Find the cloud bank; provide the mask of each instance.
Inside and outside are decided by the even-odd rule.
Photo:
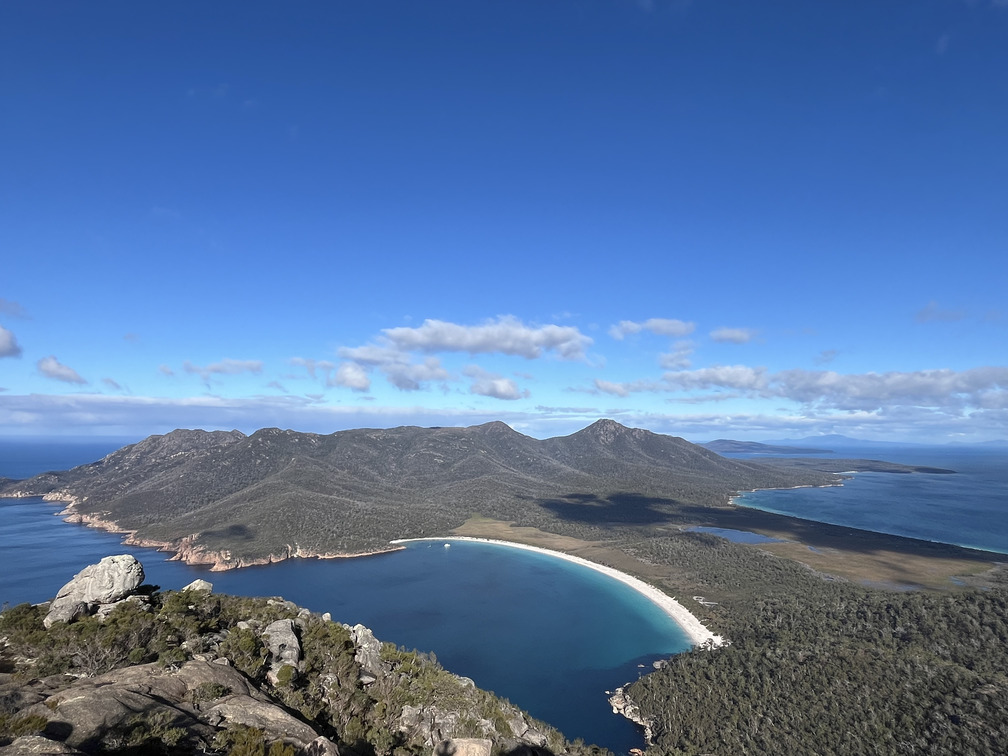
[[[968,408],[1008,409],[1008,367],[980,367],[962,371],[944,369],[902,372],[843,374],[832,371],[793,369],[772,373],[761,367],[733,365],[668,372],[659,380],[616,383],[599,380],[594,381],[596,391],[623,397],[640,392],[716,392],[708,398],[717,399],[717,393],[726,391],[757,399],[785,399],[801,404],[837,410],[862,410],[871,411],[900,406],[911,406],[961,410]]]
[[[513,316],[505,316],[478,326],[466,326],[438,320],[427,320],[418,328],[401,327],[386,329],[382,332],[390,344],[401,351],[440,352],[465,352],[470,354],[491,353],[519,356],[529,359],[539,358],[545,351],[555,351],[562,359],[575,360],[584,358],[586,349],[593,341],[576,328],[568,326],[548,325],[535,328],[527,326]]]

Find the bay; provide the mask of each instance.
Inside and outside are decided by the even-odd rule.
[[[109,554],[131,553],[143,563],[147,582],[175,590],[198,578],[210,580],[217,592],[254,596],[280,596],[317,612],[330,612],[336,621],[369,626],[380,639],[410,649],[433,652],[446,669],[469,678],[560,729],[568,737],[602,745],[621,755],[644,744],[637,726],[611,712],[606,693],[650,670],[652,662],[690,648],[687,636],[661,609],[628,587],[596,571],[547,555],[493,544],[459,542],[415,542],[394,553],[339,560],[300,559],[220,573],[167,560],[168,555],[149,549],[122,546],[120,536],[68,523],[55,515],[62,507],[36,498],[0,499],[0,600],[11,605],[48,600],[79,570]],[[28,475],[53,468],[40,459],[33,473],[22,454],[17,463]],[[7,470],[0,456],[0,477]]]
[[[950,447],[875,447],[867,446],[816,457],[875,459],[955,470],[954,474],[921,473],[901,474],[866,472],[853,473],[841,486],[748,492],[736,499],[736,504],[771,512],[838,525],[1008,554],[1008,451],[1001,449]]]

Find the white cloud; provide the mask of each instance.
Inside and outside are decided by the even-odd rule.
[[[172,378],[175,374],[172,368],[165,364],[161,364],[158,369],[161,373]]]
[[[37,363],[38,370],[44,375],[53,379],[65,382],[79,384],[85,384],[88,382],[73,369],[63,364],[54,356],[50,356],[40,359]]]
[[[761,392],[766,390],[768,381],[766,369],[761,367],[756,368],[740,365],[732,366],[716,366],[686,371],[667,372],[663,377],[664,382],[671,388],[682,390],[730,389]]]
[[[365,368],[374,368],[383,373],[391,384],[401,390],[416,391],[423,388],[423,384],[432,381],[448,381],[451,377],[450,373],[442,367],[439,359],[432,356],[420,362],[414,362],[408,353],[391,348],[373,345],[367,345],[362,347],[342,348],[337,353],[347,361],[341,365],[343,383],[330,383],[330,385],[342,385],[358,391],[367,391],[370,387],[370,381]]]
[[[381,369],[385,374],[390,383],[401,390],[412,391],[420,390],[423,383],[434,381],[446,381],[450,379],[450,373],[442,367],[440,361],[435,357],[429,357],[421,363],[393,363],[381,366]]]
[[[594,380],[595,391],[591,393],[599,392],[623,397],[627,397],[632,393],[668,391],[669,387],[662,382],[650,380],[642,380],[630,382],[613,382],[600,379]]]
[[[692,341],[685,340],[677,342],[673,345],[673,351],[659,355],[659,364],[663,369],[670,370],[680,370],[688,368],[692,365],[690,358],[694,350],[694,345]]]
[[[124,390],[121,384],[109,377],[102,378],[102,383],[108,387],[116,391],[122,392]]]
[[[872,373],[845,375],[830,371],[786,370],[773,376],[774,394],[799,402],[846,410],[873,410],[890,406],[911,406],[950,409],[970,407],[995,407],[1008,406],[1008,367],[982,367],[961,371],[945,369],[903,372]]]
[[[20,357],[22,353],[22,349],[18,343],[15,334],[2,326],[0,326],[0,357]]]
[[[627,384],[608,381],[597,379],[593,382],[597,390],[604,393],[625,397],[629,395],[632,389]]]
[[[403,351],[440,352],[497,353],[524,357],[529,359],[538,358],[546,351],[555,351],[562,359],[584,359],[586,349],[593,341],[574,327],[551,325],[536,327],[527,326],[513,316],[504,316],[475,327],[428,319],[419,328],[399,327],[383,330],[384,337],[396,348]]]
[[[348,362],[344,362],[338,366],[334,375],[327,380],[327,385],[349,388],[355,391],[361,392],[370,390],[371,380],[366,370],[358,364]]]
[[[408,354],[392,348],[374,345],[366,345],[359,347],[343,347],[338,350],[339,357],[361,364],[372,366],[378,366],[392,364],[404,364],[409,362]]]
[[[465,375],[473,379],[470,389],[471,393],[504,400],[515,400],[528,397],[530,392],[520,390],[515,381],[485,370],[472,364],[463,371]]]
[[[783,399],[825,410],[858,411],[876,411],[901,407],[931,408],[943,411],[962,412],[969,408],[990,410],[1008,408],[1008,367],[989,366],[960,371],[945,369],[902,372],[843,374],[832,371],[793,369],[771,373],[762,367],[735,365],[666,372],[660,381],[641,381],[614,383],[595,380],[596,391],[623,396],[638,392],[694,392],[689,401],[720,400],[724,391],[755,399]],[[707,395],[695,392],[717,392]]]
[[[690,335],[695,329],[695,323],[672,319],[652,318],[642,322],[623,320],[609,329],[609,334],[613,339],[622,340],[625,336],[639,333],[646,330],[657,335],[676,337],[682,337]]]
[[[586,349],[593,341],[576,328],[553,325],[532,327],[511,316],[503,316],[480,325],[470,326],[429,319],[418,328],[404,327],[384,329],[377,343],[338,349],[338,355],[348,363],[339,384],[363,391],[368,390],[370,382],[365,369],[377,369],[397,388],[408,391],[420,390],[427,383],[459,380],[442,365],[439,357],[431,356],[417,362],[416,353],[431,355],[436,352],[459,352],[512,355],[533,359],[552,351],[565,360],[584,359]],[[474,392],[502,398],[517,398],[523,395],[512,380],[498,378],[478,380],[473,384]]]
[[[721,343],[727,343],[742,344],[747,343],[753,339],[757,333],[754,329],[744,328],[718,328],[710,333],[711,340]]]
[[[258,374],[262,371],[263,362],[255,360],[237,360],[226,358],[218,362],[205,366],[198,366],[186,360],[182,367],[186,372],[200,375],[204,381],[208,381],[212,375],[236,375],[246,372]]]

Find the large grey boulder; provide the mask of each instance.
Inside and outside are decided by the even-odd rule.
[[[364,625],[358,624],[352,627],[346,626],[356,647],[355,659],[361,667],[361,682],[366,685],[384,677],[388,674],[389,667],[381,658],[382,642],[376,639],[372,631]]]
[[[130,554],[104,557],[99,563],[86,567],[60,589],[55,599],[51,602],[49,612],[44,620],[44,624],[48,629],[55,621],[71,622],[82,615],[94,612],[99,606],[113,604],[124,599],[137,590],[144,580],[144,571],[140,562]]]
[[[97,677],[80,679],[45,700],[26,709],[21,713],[41,716],[49,721],[50,727],[68,747],[89,750],[109,733],[129,727],[139,718],[185,729],[185,741],[194,753],[199,743],[209,744],[220,729],[239,724],[261,729],[269,739],[279,739],[301,750],[318,741],[319,733],[293,715],[234,668],[193,659],[176,669],[162,667],[156,663],[119,669]]]
[[[491,756],[492,748],[492,741],[488,739],[476,738],[456,738],[443,741],[436,745],[433,752],[435,756]]]
[[[267,676],[274,685],[278,683],[278,675],[283,667],[290,666],[295,674],[299,670],[302,657],[302,646],[295,630],[294,622],[289,619],[281,619],[273,622],[263,630],[262,635],[270,650],[270,669]]]

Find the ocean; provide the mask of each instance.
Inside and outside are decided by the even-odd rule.
[[[854,473],[842,486],[747,492],[735,500],[738,505],[816,521],[1008,554],[1008,450],[971,447],[877,447],[865,446],[816,457],[877,459],[914,465],[956,470],[955,474],[922,473],[900,474],[865,472]],[[729,455],[757,460],[757,455]]]
[[[623,754],[644,743],[637,726],[611,712],[606,693],[650,670],[653,662],[687,649],[690,643],[680,627],[652,603],[614,579],[569,562],[533,552],[496,545],[465,542],[414,542],[400,552],[343,560],[291,560],[272,565],[219,573],[166,560],[166,553],[122,546],[119,536],[63,522],[55,513],[61,508],[37,498],[0,500],[0,602],[47,601],[79,570],[109,554],[132,553],[144,564],[147,582],[175,590],[200,577],[212,581],[215,591],[241,595],[280,596],[318,612],[330,612],[336,621],[369,626],[378,638],[409,649],[434,652],[444,668],[469,678],[560,729],[569,739],[579,738]],[[5,455],[9,442],[0,442],[0,476],[22,477],[57,468],[46,455],[44,443],[35,448],[35,459],[22,445],[17,455]],[[60,447],[59,458],[65,467],[98,459],[113,449],[95,446],[76,451]]]

